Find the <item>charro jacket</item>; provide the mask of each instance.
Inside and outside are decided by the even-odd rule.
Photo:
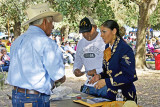
[[[117,37],[113,45],[112,50],[109,46],[109,44],[106,44],[106,45],[104,53],[103,66],[103,71],[101,74],[101,78],[106,80],[105,81],[108,89],[107,92],[107,98],[111,100],[116,100],[116,96],[118,89],[122,89],[122,93],[124,97],[124,100],[130,100],[137,101],[136,90],[135,85],[132,83],[138,79],[136,74],[135,65],[135,59],[134,54],[132,49],[125,41],[118,37]],[[112,52],[107,52],[110,51]]]

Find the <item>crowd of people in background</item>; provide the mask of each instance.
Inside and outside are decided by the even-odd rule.
[[[55,40],[59,46],[61,50],[63,53],[64,62],[65,66],[69,66],[74,63],[75,55],[78,41],[75,41],[71,43],[72,42],[66,41],[65,42],[61,40],[61,35],[56,35],[58,36],[51,36],[51,39]],[[153,51],[156,49],[160,49],[160,36],[158,37],[152,37],[149,39],[146,38],[146,60],[153,61],[155,60],[154,57],[155,52]],[[135,55],[136,51],[136,33],[130,32],[129,34],[125,33],[125,36],[124,34],[123,38],[129,45],[133,50]],[[7,64],[4,64],[4,61],[2,61],[2,56],[1,58],[2,54],[4,56],[2,53],[2,50],[6,50],[6,46],[11,46],[12,42],[13,44],[14,38],[10,39],[12,40],[8,40],[6,44],[4,43],[2,43],[2,39],[0,39],[0,50],[1,54],[0,59],[1,57],[0,64],[2,67],[4,71],[8,71],[8,66],[10,65],[5,66],[3,66]],[[8,56],[9,56],[9,52],[6,52]]]
[[[65,66],[69,66],[74,63],[75,55],[78,41],[77,40],[72,42],[66,41],[61,40],[61,35],[58,35],[56,36],[52,34],[52,36],[50,36],[50,38],[56,41],[60,48],[63,53],[64,62]],[[160,36],[158,37],[152,37],[148,39],[147,40],[147,35],[146,38],[146,60],[152,61],[156,60],[154,58],[155,53],[154,50],[156,49],[160,49]],[[127,34],[126,32],[124,36],[123,34],[123,38],[129,45],[133,50],[134,54],[136,53],[136,33],[134,32],[130,32]],[[2,39],[0,39],[0,51],[1,53],[0,53],[2,56],[2,52],[1,52],[4,48],[7,52],[6,47],[7,46],[11,46],[12,42],[13,44],[14,38],[11,39],[8,39],[6,43],[2,43]],[[1,62],[0,64],[1,66],[3,65],[4,67],[4,63]],[[6,53],[9,55],[9,52]],[[7,71],[8,71],[8,67],[7,66]],[[6,68],[4,69],[5,71],[6,69]],[[0,58],[2,59],[1,57]]]
[[[64,60],[65,66],[69,66],[69,65],[74,63],[74,61],[77,45],[78,41],[76,41],[72,42],[72,43],[68,41],[64,42],[61,40],[61,36],[59,35],[55,36],[57,37],[53,37],[56,39],[54,39],[61,48],[61,49],[63,53]],[[153,51],[156,49],[160,49],[160,36],[158,37],[152,37],[149,39],[148,40],[146,36],[146,60],[150,60],[153,61],[155,60],[154,57],[155,52]],[[137,38],[136,37],[136,33],[134,32],[130,32],[127,34],[126,32],[123,36],[123,38],[127,43],[133,50],[134,54],[136,53],[136,42]]]
[[[4,71],[8,72],[10,61],[10,54],[9,56],[10,52],[9,49],[10,51],[10,47],[14,41],[15,40],[13,36],[13,38],[9,37],[8,40],[4,39],[0,39],[0,72]]]
[[[8,72],[9,64],[10,64],[10,60],[9,53],[7,53],[6,45],[7,46],[11,46],[11,43],[9,42],[7,42],[5,46],[4,42],[3,44],[1,39],[0,38],[0,70],[1,72],[4,71]],[[10,43],[10,44],[9,45],[9,43]]]
[[[160,49],[160,36],[158,37],[154,37],[154,36],[149,38],[148,40],[146,35],[146,60],[149,61],[154,61],[155,59],[154,60],[155,51],[156,49]],[[136,52],[136,32],[135,34],[132,32],[128,33],[130,34],[125,34],[123,37],[124,40],[128,43],[130,47],[132,47],[133,50],[135,54]]]

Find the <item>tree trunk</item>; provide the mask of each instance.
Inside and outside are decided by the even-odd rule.
[[[69,28],[69,25],[65,25],[61,27],[61,33],[64,38],[64,42],[68,41]]]
[[[64,41],[68,41],[69,29],[69,25],[66,25],[66,28],[64,34]]]
[[[150,24],[147,30],[147,38],[149,41],[150,35],[150,30],[151,26]]]
[[[136,59],[136,68],[145,69],[146,67],[146,47],[145,49],[146,45],[145,46],[146,42],[146,30],[148,26],[149,20],[150,15],[153,13],[156,8],[157,4],[158,4],[158,0],[150,0],[148,1],[143,1],[143,3],[139,4],[139,12],[138,27],[137,37],[136,52],[135,61]]]
[[[8,28],[7,26],[8,34],[8,38],[10,35],[10,29],[9,20],[8,18],[7,24]]]
[[[146,29],[148,24],[149,18],[147,14],[148,13],[148,9],[146,8],[145,10],[144,4],[143,4],[139,6],[139,14],[140,16],[138,22],[138,28],[137,37],[136,52],[136,57],[135,55],[136,63],[136,68],[142,68],[142,69],[146,68],[146,60],[145,62],[146,54],[145,56],[146,52],[146,47],[145,49],[146,43],[146,34],[145,36],[146,32]]]
[[[19,22],[15,21],[14,28],[14,36],[15,40],[19,35],[20,37],[21,31],[21,23],[22,22],[18,21]]]

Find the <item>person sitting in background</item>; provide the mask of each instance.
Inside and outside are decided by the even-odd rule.
[[[7,52],[5,48],[3,48],[2,50],[1,48],[1,52],[0,59],[1,59],[0,64],[1,66],[3,71],[7,71],[8,72],[9,65],[10,63],[10,58],[8,54],[7,56]]]
[[[146,50],[146,61],[154,61],[155,60],[152,53],[149,51],[147,52]]]
[[[66,51],[64,49],[63,42],[61,46],[60,44],[59,46],[63,54],[63,58],[65,66],[69,66],[69,64],[73,64],[74,63],[72,55]]]
[[[77,49],[77,45],[78,41],[75,41],[76,44],[74,48],[75,52]]]
[[[154,51],[154,47],[150,40],[147,41],[148,51],[150,51],[153,55]]]
[[[154,47],[156,44],[156,38],[154,36],[150,39],[151,41],[151,43]]]
[[[7,43],[7,46],[11,46],[11,42],[9,40]]]
[[[76,53],[75,49],[74,51],[74,46],[75,45],[71,44],[71,42],[69,42],[69,47],[71,51],[72,49],[73,53]]]
[[[154,48],[156,49],[160,49],[160,41],[158,40],[157,39],[156,44]]]
[[[4,47],[6,46],[2,43],[2,39],[0,39],[0,47]]]
[[[55,38],[56,41],[58,45],[61,44],[62,39],[61,41],[61,35],[57,35]]]
[[[75,55],[76,51],[70,46],[68,41],[65,42],[64,50],[72,55],[74,61],[75,58]]]
[[[136,39],[133,38],[129,44],[129,45],[133,50],[135,54],[136,43]]]

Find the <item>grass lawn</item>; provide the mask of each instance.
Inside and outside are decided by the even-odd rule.
[[[147,64],[155,64],[155,61],[146,61]]]

